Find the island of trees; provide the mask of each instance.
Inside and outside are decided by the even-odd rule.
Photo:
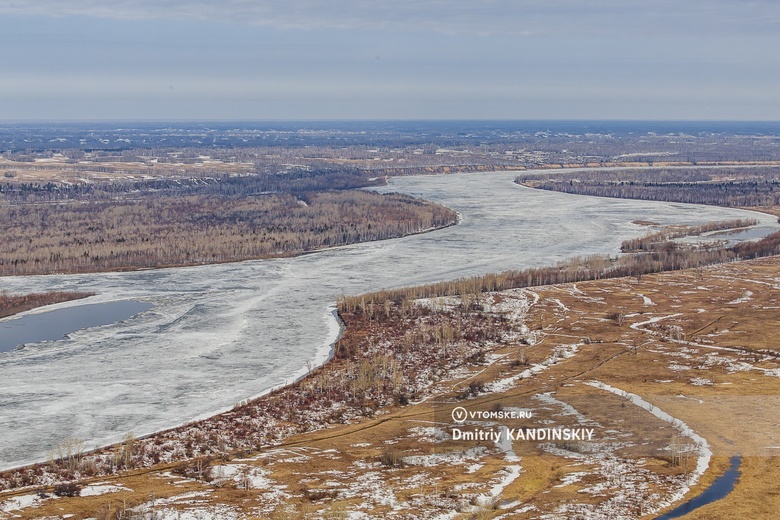
[[[5,186],[6,203],[0,206],[0,218],[6,225],[0,249],[0,275],[17,275],[125,270],[225,262],[290,255],[359,242],[388,239],[448,226],[457,222],[457,213],[440,205],[398,194],[380,194],[351,188],[378,184],[363,173],[350,170],[327,170],[288,175],[225,176],[213,179],[165,180],[94,185],[25,185]]]

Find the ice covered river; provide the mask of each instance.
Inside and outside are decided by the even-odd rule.
[[[430,233],[400,239],[353,245],[294,258],[122,273],[0,278],[0,287],[13,293],[54,290],[95,291],[96,297],[50,307],[58,308],[126,299],[150,302],[153,308],[126,321],[74,332],[68,340],[35,344],[0,354],[0,469],[44,459],[49,451],[68,437],[86,439],[88,448],[117,441],[130,431],[137,436],[211,414],[305,374],[307,363],[323,363],[339,330],[333,314],[335,300],[341,293],[354,294],[387,287],[403,286],[534,265],[546,265],[579,254],[616,253],[622,239],[643,235],[647,230],[631,222],[638,219],[667,223],[696,223],[752,215],[768,229],[777,227],[771,216],[713,207],[587,197],[532,190],[513,184],[514,173],[478,174],[395,178],[383,191],[400,191],[449,205],[463,216],[459,225]]]

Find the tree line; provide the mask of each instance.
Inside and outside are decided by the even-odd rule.
[[[338,301],[338,309],[340,313],[369,316],[377,320],[385,319],[381,309],[390,304],[401,309],[413,309],[413,300],[446,296],[460,296],[470,305],[479,306],[480,294],[511,289],[631,276],[640,277],[645,274],[699,267],[707,265],[750,259],[780,254],[780,232],[776,232],[758,241],[740,243],[730,248],[701,249],[687,248],[654,251],[643,254],[624,255],[616,257],[595,255],[575,258],[559,262],[556,266],[537,267],[520,270],[512,270],[405,288],[378,291],[373,293],[355,296],[342,296]]]
[[[755,207],[780,205],[780,168],[764,167],[749,168],[719,168],[711,170],[680,169],[629,170],[607,171],[584,171],[550,175],[517,177],[516,182],[534,188],[567,193],[618,198],[704,204],[731,207]]]
[[[722,230],[733,230],[753,226],[759,223],[757,219],[734,219],[733,220],[712,222],[696,226],[667,226],[657,232],[639,238],[626,240],[621,243],[621,251],[625,253],[630,252],[639,252],[673,248],[679,247],[679,244],[672,242],[675,239],[690,236],[699,236],[705,233]]]

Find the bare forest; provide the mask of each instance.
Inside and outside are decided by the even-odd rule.
[[[203,195],[144,197],[139,200],[22,204],[0,206],[0,219],[7,223],[0,249],[0,275],[11,275],[118,270],[225,262],[294,254],[352,243],[393,238],[453,224],[457,218],[455,212],[444,207],[402,195],[382,195],[370,192],[349,190],[345,191],[308,192],[304,195],[275,193],[246,197]]]
[[[768,207],[780,204],[780,169],[773,167],[749,167],[751,168],[675,169],[585,171],[539,176],[519,176],[516,182],[530,187],[566,193],[621,198],[704,204],[733,207]]]
[[[325,248],[361,242],[399,237],[455,224],[456,212],[442,206],[397,194],[384,195],[354,189],[382,184],[385,180],[351,167],[329,167],[315,170],[299,169],[282,173],[233,174],[217,171],[210,175],[127,178],[94,182],[7,182],[0,185],[0,218],[7,223],[0,249],[0,275],[16,275],[126,270],[226,262],[299,254]]]
[[[678,243],[673,241],[678,238],[696,236],[700,236],[707,233],[724,230],[729,230],[733,231],[758,224],[757,219],[733,219],[735,220],[713,222],[697,226],[665,226],[660,231],[635,239],[623,241],[621,245],[621,251],[625,253],[632,252],[655,251],[665,249],[675,249],[679,247]]]

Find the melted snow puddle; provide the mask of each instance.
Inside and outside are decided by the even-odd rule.
[[[36,343],[44,341],[57,341],[78,330],[107,325],[119,322],[151,309],[153,305],[149,303],[135,300],[121,300],[99,303],[85,304],[56,309],[43,312],[30,312],[8,320],[0,321],[0,352],[6,352],[26,343]]]

